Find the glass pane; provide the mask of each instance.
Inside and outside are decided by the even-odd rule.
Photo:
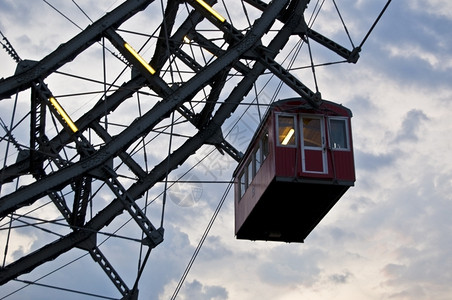
[[[248,186],[250,185],[254,176],[253,167],[252,161],[250,161],[247,168],[248,169],[247,174],[248,174],[248,178],[247,182]]]
[[[279,144],[282,145],[295,145],[295,124],[294,117],[290,116],[279,116],[278,119],[279,140]]]
[[[313,147],[322,147],[321,132],[321,126],[320,119],[314,118],[303,118],[303,132],[304,146]]]
[[[346,126],[345,120],[331,119],[330,122],[331,143],[331,147],[334,149],[348,149],[348,144]]]
[[[255,152],[254,154],[255,164],[255,168],[256,174],[260,168],[260,167],[262,163],[261,153],[261,149],[262,148],[258,147]]]
[[[263,136],[262,137],[262,144],[261,142],[262,148],[262,161],[264,161],[268,155],[269,151],[268,138],[268,132],[265,132]]]
[[[242,173],[239,177],[240,183],[240,196],[242,197],[244,194],[246,190],[246,179],[244,175],[246,174]]]

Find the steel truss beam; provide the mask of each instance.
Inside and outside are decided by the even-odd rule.
[[[82,176],[84,177],[74,179],[71,184],[74,192],[73,211],[70,211],[63,196],[55,191],[51,191],[48,196],[54,203],[68,223],[73,229],[80,230],[84,224],[86,212],[91,190],[91,176]],[[123,202],[124,206],[138,223],[142,230],[147,236],[145,243],[150,246],[154,247],[163,240],[162,235],[162,231],[150,232],[156,229],[143,213],[137,207],[135,203],[130,204],[130,198],[125,190],[116,178],[116,173],[110,168],[104,167],[105,171],[112,179],[107,179],[107,184],[112,190]],[[97,262],[120,292],[125,297],[122,299],[130,298],[135,292],[132,293],[111,264],[95,244],[95,235],[94,237],[94,243],[84,242],[78,247],[88,251],[95,262]],[[33,96],[43,104],[48,102],[48,98],[52,97],[52,93],[45,84],[41,81],[41,83],[33,89]],[[82,155],[88,155],[94,151],[93,147],[82,135],[78,134],[75,140]],[[61,163],[64,161],[56,154],[51,154],[51,158],[59,169],[68,165],[68,163]],[[34,174],[35,178],[39,179],[45,176],[44,169],[39,169]],[[59,118],[63,126],[67,127],[67,122]],[[31,122],[32,130],[35,122]],[[129,208],[134,207],[135,211]],[[56,111],[54,114],[59,116]],[[53,108],[50,104],[49,107]]]
[[[53,52],[34,65],[13,77],[0,81],[0,100],[10,96],[31,86],[32,82],[43,79],[66,63],[70,61],[94,43],[100,40],[105,28],[115,28],[140,11],[144,10],[154,0],[135,0],[133,1],[126,1],[115,9],[88,27],[79,34],[66,43],[61,45]]]
[[[305,38],[306,36],[310,38],[325,47],[347,60],[347,62],[353,63],[357,62],[359,58],[359,54],[360,50],[359,47],[352,49],[351,51],[337,43],[326,37],[320,33],[308,27],[306,23],[304,22],[305,31],[299,33],[300,37]],[[243,0],[246,2],[263,11],[267,8],[268,4],[262,1],[258,0]],[[282,14],[277,19],[284,22],[284,14]]]
[[[256,27],[253,27],[245,37],[228,51],[197,74],[182,86],[156,105],[142,117],[131,123],[129,127],[119,134],[102,148],[91,156],[84,158],[70,166],[46,177],[42,179],[39,183],[35,182],[0,199],[0,217],[22,206],[31,204],[35,200],[45,195],[48,189],[58,189],[68,184],[72,178],[80,176],[101,166],[114,154],[128,148],[137,138],[142,136],[148,132],[171,112],[181,105],[185,102],[190,100],[191,95],[195,94],[210,82],[210,79],[215,75],[218,70],[224,69],[233,64],[235,60],[256,45],[260,39],[260,35],[253,34]],[[163,80],[157,76],[153,76],[152,80],[162,85],[166,85]],[[268,20],[269,25],[274,21]],[[262,18],[267,14],[263,13]]]
[[[107,132],[100,127],[97,121],[107,113],[113,111],[124,101],[130,97],[147,83],[146,78],[142,76],[136,76],[128,82],[124,84],[116,91],[105,99],[100,101],[87,113],[80,118],[76,123],[81,132],[89,127],[93,128],[99,136],[107,142],[111,140]],[[12,165],[1,170],[2,174],[1,182],[8,182],[13,180],[15,176],[28,173],[30,169],[29,160],[21,160]],[[195,25],[202,20],[202,16],[194,10],[173,36],[169,40],[169,44],[174,44],[174,41],[179,41],[192,30]],[[165,39],[161,38],[157,43],[156,51],[151,63],[158,71],[168,57],[169,52],[166,46]],[[165,84],[157,75],[152,78],[148,78],[150,87],[163,98],[171,94],[174,91]],[[49,147],[58,150],[71,140],[71,136],[64,130],[48,143]],[[219,147],[238,161],[241,157],[236,150],[230,144],[223,140],[218,142]],[[125,152],[121,152],[120,156],[123,160],[134,172],[140,178],[144,171],[140,170],[139,166],[131,160]],[[188,109],[182,106],[177,110],[191,122],[194,123],[194,117]],[[170,1],[166,14],[172,16],[177,10],[174,5],[175,1]],[[166,30],[171,30],[170,26],[173,22],[167,21]],[[165,31],[162,26],[162,32]],[[46,157],[40,157],[42,160]],[[164,35],[161,32],[160,36]]]
[[[301,96],[311,101],[311,105],[317,106],[320,96],[313,92],[275,61],[276,55],[292,35],[310,38],[352,62],[357,62],[359,50],[350,51],[307,27],[302,14],[309,0],[275,0],[268,4],[258,0],[245,0],[250,4],[262,10],[263,14],[248,33],[243,34],[227,22],[221,22],[201,10],[193,11],[172,37],[168,35],[174,25],[179,1],[168,1],[159,37],[150,65],[156,68],[156,74],[151,74],[124,46],[126,41],[115,31],[119,25],[138,11],[145,9],[152,1],[136,0],[126,2],[39,62],[19,72],[13,77],[0,81],[0,98],[8,97],[15,92],[36,85],[44,96],[32,96],[32,109],[29,159],[21,159],[15,165],[2,169],[2,182],[10,181],[22,174],[31,173],[40,180],[0,199],[0,217],[5,215],[44,196],[49,196],[72,227],[72,232],[26,256],[0,270],[0,285],[21,275],[75,247],[86,250],[101,267],[126,299],[136,297],[137,290],[131,291],[95,244],[96,233],[126,209],[147,237],[142,242],[152,248],[163,242],[163,228],[156,228],[147,218],[135,201],[171,171],[175,169],[203,145],[210,143],[239,161],[242,155],[223,138],[221,126],[249,92],[258,77],[268,69]],[[95,107],[75,122],[81,131],[75,135],[68,130],[61,132],[44,146],[45,109],[44,104],[51,93],[46,93],[42,80],[102,37],[106,36],[136,70],[132,79],[111,95],[98,102]],[[147,174],[126,150],[141,137],[146,135],[175,110],[194,125],[199,131]],[[127,129],[113,137],[98,123],[101,117],[113,111],[140,89],[147,86],[163,99],[144,115],[133,122]],[[95,216],[86,222],[85,218],[93,174],[103,174],[100,177],[117,197]],[[159,70],[174,55],[198,74],[176,88],[170,86],[160,77]],[[182,50],[181,39],[187,34],[199,45],[218,57],[211,64],[204,67]],[[193,29],[203,18],[207,18],[222,31],[229,46],[228,50],[223,50]],[[117,155],[138,178],[127,190],[121,183],[116,173],[108,164]],[[244,77],[215,112],[214,108],[217,103],[226,78],[233,67]],[[184,105],[208,84],[211,88],[211,92],[201,112],[196,114]],[[72,164],[58,157],[59,151],[71,142],[76,142],[81,160]],[[260,39],[275,19],[279,19],[284,25],[267,47],[261,46]],[[106,145],[97,151],[84,139],[83,132],[92,128]],[[61,194],[48,191],[61,189],[70,184],[75,191],[72,212]],[[45,174],[41,164],[49,158],[51,153],[59,169],[52,174]],[[243,59],[254,61],[254,65],[248,66],[242,63]],[[196,2],[189,0],[191,4],[197,8]],[[55,114],[64,127],[64,121]]]
[[[0,199],[0,211],[3,215],[44,195],[47,188],[59,188],[69,183],[71,178],[75,176],[81,176],[95,169],[103,167],[109,158],[115,153],[120,153],[123,149],[127,149],[135,139],[147,133],[172,111],[180,107],[185,101],[189,101],[191,96],[210,83],[210,79],[217,71],[230,67],[246,52],[256,47],[261,37],[267,30],[277,15],[287,4],[287,0],[274,1],[257,21],[249,32],[226,52],[163,100],[155,105],[152,109],[106,144],[103,148],[79,161],[43,178],[40,184],[31,184],[11,194]],[[136,182],[128,190],[118,187],[118,196],[126,194],[127,206],[120,198],[113,201],[85,224],[84,228],[75,230],[71,233],[12,263],[0,272],[0,284],[32,270],[39,265],[54,258],[89,239],[126,208],[133,211],[138,212],[133,206],[134,200],[139,198],[158,181],[162,180],[167,172],[173,170],[204,144],[220,133],[222,124],[236,108],[251,88],[257,77],[265,71],[265,66],[257,62],[249,74],[236,87],[226,101],[206,124],[203,130],[201,130],[170,155],[168,159],[159,164],[141,180]],[[285,26],[278,34],[279,37],[270,44],[269,49],[279,50],[284,45],[294,29],[289,26]],[[305,7],[305,1],[301,1],[300,9]],[[159,231],[152,228],[151,232],[155,234]],[[296,20],[291,19],[291,25]],[[144,228],[149,226],[143,223]],[[295,19],[301,16],[295,15]],[[138,219],[142,218],[137,214]]]

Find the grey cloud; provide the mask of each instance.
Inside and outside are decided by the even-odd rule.
[[[398,133],[395,139],[395,142],[409,141],[416,142],[418,141],[418,132],[421,126],[423,125],[424,121],[428,121],[429,119],[426,114],[422,111],[417,109],[411,109],[406,115],[404,120],[403,120],[401,128]]]
[[[207,238],[200,254],[200,259],[206,260],[210,260],[214,261],[219,259],[219,258],[223,259],[229,257],[233,255],[233,251],[225,244],[220,236],[216,236],[211,234]]]
[[[184,292],[185,299],[209,300],[224,300],[228,299],[228,292],[224,287],[215,285],[211,286],[207,285],[203,285],[202,283],[197,280],[193,280],[192,282],[187,282]]]
[[[424,288],[420,286],[411,286],[413,287],[408,287],[408,288],[398,292],[393,293],[389,293],[388,298],[391,299],[431,299],[427,294],[426,296],[426,292]],[[441,299],[436,299],[439,300]]]
[[[335,243],[337,243],[345,241],[349,241],[355,239],[356,239],[356,237],[354,233],[349,231],[347,231],[337,226],[331,226],[328,231],[328,232],[332,238],[333,238]]]
[[[179,281],[189,260],[193,253],[194,248],[190,243],[189,236],[178,228],[167,222],[165,226],[165,238],[164,242],[153,250],[150,257],[150,261],[147,268],[145,270],[146,274],[143,276],[148,276],[149,280],[140,282],[140,294],[149,299],[158,299],[158,295],[160,295],[164,292],[164,288],[171,282],[177,282]],[[169,287],[176,289],[176,283]]]
[[[367,171],[375,171],[381,168],[389,166],[394,163],[398,156],[398,152],[387,153],[375,154],[362,151],[358,149],[355,152],[356,169],[363,169]]]
[[[350,272],[347,271],[343,273],[338,273],[330,275],[328,278],[330,281],[336,284],[344,284],[348,283],[349,278],[353,276]]]
[[[352,201],[350,205],[350,209],[355,212],[360,212],[365,210],[370,207],[372,207],[376,204],[375,203],[370,197],[366,196],[358,196],[356,200]]]
[[[361,95],[357,96],[353,97],[355,98],[350,99],[346,105],[347,106],[351,109],[355,117],[356,116],[364,116],[369,114],[369,112],[375,113],[375,112],[379,110],[378,106],[370,99],[369,95]]]
[[[444,65],[441,60],[450,60],[450,53],[452,53],[452,40],[445,37],[449,35],[448,28],[452,27],[452,20],[427,14],[424,10],[414,10],[403,1],[392,2],[364,46],[361,53],[361,63],[369,64],[375,73],[383,74],[388,80],[421,89],[426,86],[437,88],[448,88],[452,79],[452,71],[442,69]],[[410,54],[412,48],[420,49],[421,53],[431,53],[440,61],[436,67],[417,57]],[[392,47],[403,49],[400,55],[392,56],[390,49]],[[371,6],[381,6],[381,2],[372,1]],[[364,27],[363,18],[358,18],[359,26]],[[371,11],[377,11],[379,7],[373,7]]]
[[[391,263],[389,264],[387,264],[382,270],[385,275],[389,277],[397,277],[404,272],[405,272],[406,268],[405,266],[399,264]]]
[[[324,256],[323,250],[317,249],[304,249],[302,253],[294,252],[294,250],[299,248],[279,246],[275,248],[269,256],[267,261],[261,264],[258,270],[260,279],[265,283],[275,285],[302,285],[308,287],[314,285],[319,279],[322,270],[318,264]]]
[[[384,236],[380,241],[384,243],[390,241],[392,236],[401,239],[387,249],[393,254],[386,265],[382,269],[383,278],[381,283],[385,286],[390,286],[392,291],[398,291],[407,293],[407,299],[436,299],[433,286],[443,287],[448,286],[452,279],[452,260],[449,255],[452,244],[450,218],[452,207],[450,200],[450,180],[444,178],[451,178],[449,173],[443,172],[440,177],[432,171],[410,176],[411,180],[402,182],[391,190],[381,191],[374,196],[385,195],[385,199],[375,204],[371,209],[362,214],[357,216],[356,222],[359,226],[359,232],[370,237],[386,232]],[[417,286],[429,287],[425,292],[425,297],[416,298],[409,292]]]
[[[449,299],[447,289],[452,281],[450,251],[452,245],[450,216],[452,209],[451,205],[450,172],[432,169],[428,161],[409,161],[415,164],[425,164],[425,173],[405,181],[405,175],[411,175],[412,170],[394,166],[403,153],[400,144],[396,144],[390,149],[377,152],[355,149],[357,170],[366,174],[359,179],[355,188],[346,195],[358,194],[350,206],[353,218],[336,226],[323,227],[327,235],[315,230],[310,242],[304,245],[282,245],[277,247],[266,256],[267,247],[245,251],[237,248],[238,240],[228,245],[220,236],[209,236],[200,254],[199,260],[209,260],[207,264],[210,268],[218,256],[235,254],[237,265],[255,259],[260,282],[249,288],[258,291],[269,286],[285,289],[292,285],[313,286],[323,278],[337,285],[350,284],[360,273],[351,266],[341,266],[337,272],[322,270],[323,262],[346,251],[352,251],[367,259],[370,264],[378,263],[380,251],[374,248],[381,247],[391,254],[379,268],[385,277],[376,275],[371,287],[351,287],[352,292],[361,289],[375,298],[414,299]],[[430,100],[434,104],[439,95],[439,88],[447,88],[449,92],[452,72],[437,69],[416,57],[404,56],[391,57],[387,46],[413,45],[424,51],[434,53],[440,59],[452,53],[452,39],[448,38],[452,20],[436,19],[424,12],[412,11],[406,1],[394,1],[364,46],[358,66],[348,69],[351,74],[358,68],[371,68],[370,74],[377,74],[381,80],[381,85],[418,88],[430,95],[431,99],[410,99],[410,105],[400,128],[395,129],[389,140],[394,142],[413,143],[420,147],[420,129],[427,124],[429,116],[415,106]],[[215,206],[221,196],[224,186],[212,188],[203,183],[202,197],[195,208],[182,208],[169,201],[165,218],[165,241],[151,253],[149,266],[145,269],[146,281],[140,282],[140,298],[156,299],[171,282],[178,280],[194,250],[190,236],[183,232],[183,226],[190,226],[210,217],[210,209]],[[25,51],[23,45],[32,43],[29,36],[24,36],[19,30],[36,22],[32,17],[36,10],[27,9],[34,1],[0,1],[0,27],[21,54]],[[355,42],[359,40],[382,5],[379,1],[357,1],[345,0],[345,20],[352,20],[361,31],[351,30]],[[228,290],[220,285],[208,285],[203,279],[198,279],[186,282],[181,292],[189,299],[228,299]],[[370,123],[383,121],[377,118],[381,103],[373,102],[360,91],[360,95],[350,99],[347,105],[352,109],[356,117],[364,117]],[[197,173],[201,179],[225,174],[219,168],[228,162],[207,159]],[[242,146],[247,141],[242,132],[249,129],[242,126],[240,132],[233,132],[229,138],[234,145]],[[357,82],[343,82],[347,86],[366,86],[365,79]],[[10,32],[14,27],[3,27],[13,22],[21,25],[17,34]],[[445,291],[446,297],[432,297],[432,291]],[[8,6],[26,5],[23,10],[7,8],[10,16],[4,8]],[[129,258],[123,260],[125,265],[137,263]],[[315,244],[321,249],[330,249],[328,253],[310,247]],[[405,239],[391,240],[392,234],[397,234]],[[13,20],[17,15],[17,11],[21,11],[21,21]],[[230,221],[223,221],[222,226],[232,226]],[[67,275],[84,273],[63,271]],[[336,247],[339,242],[343,245],[350,242],[346,247]],[[224,282],[228,288],[236,283]],[[39,2],[41,12],[45,4]],[[383,291],[386,297],[377,297]],[[368,93],[373,93],[375,89],[369,88]],[[364,273],[370,271],[363,265]],[[331,249],[326,243],[334,243]],[[41,58],[46,53],[38,53]],[[323,238],[312,239],[316,235]],[[394,183],[388,180],[401,180]],[[369,6],[364,9],[358,5]],[[52,16],[59,18],[53,11]],[[40,290],[41,295],[48,296]]]

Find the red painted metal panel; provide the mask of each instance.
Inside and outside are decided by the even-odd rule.
[[[351,151],[334,151],[333,149],[332,153],[333,157],[332,158],[332,167],[335,174],[337,180],[353,181],[355,180],[355,176],[353,156]]]
[[[304,172],[314,172],[323,173],[324,169],[323,158],[323,150],[312,150],[306,149],[305,151],[304,164],[305,168]]]
[[[242,239],[302,242],[309,233],[355,181],[355,175],[350,121],[351,113],[346,107],[330,102],[324,101],[319,109],[309,108],[303,100],[292,99],[288,101],[284,101],[272,108],[271,113],[267,114],[263,124],[254,137],[242,161],[234,173],[236,178],[235,205],[235,231],[237,238]],[[317,150],[306,148],[302,154],[301,136],[297,137],[296,147],[276,145],[278,138],[275,123],[275,112],[280,112],[286,115],[295,114],[298,120],[307,117],[317,118],[321,117],[323,121],[325,144]],[[244,194],[240,197],[238,177],[247,165],[262,134],[268,129],[269,153]],[[338,120],[347,120],[348,138],[349,147],[337,132]],[[334,146],[329,145],[329,117],[335,117]],[[302,161],[304,157],[306,170],[302,170]]]
[[[342,181],[346,181],[355,182],[355,170],[354,161],[353,148],[351,128],[351,123],[349,118],[348,120],[348,137],[349,149],[329,149],[328,162],[329,169],[329,173],[336,179]]]
[[[298,173],[296,169],[299,164],[298,162],[301,158],[300,152],[297,148],[276,146],[275,153],[275,172],[276,176],[291,177],[295,177],[297,173]]]
[[[246,220],[274,178],[275,176],[275,149],[274,144],[275,142],[272,118],[269,118],[261,133],[265,133],[265,129],[268,130],[268,154],[266,158],[263,162],[249,186],[249,187],[241,198],[240,193],[238,178],[238,175],[236,175],[235,186],[235,229],[236,233]],[[242,163],[240,167],[236,170],[235,174],[239,174],[241,173],[246,164]],[[246,151],[244,162],[247,159],[252,151]],[[261,136],[257,135],[253,147]]]
[[[268,187],[275,176],[275,170],[274,153],[270,152],[268,156],[257,173],[250,185],[242,197],[240,197],[239,190],[237,187],[237,183],[236,181],[235,198],[235,223],[236,233],[243,224],[262,196]]]

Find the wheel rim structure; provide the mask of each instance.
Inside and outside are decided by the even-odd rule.
[[[9,108],[8,115],[2,113],[2,162],[0,173],[0,213],[2,234],[9,242],[22,225],[46,235],[40,245],[13,261],[6,252],[0,272],[0,284],[5,284],[74,249],[80,249],[91,256],[102,269],[124,299],[137,298],[140,271],[131,286],[126,283],[101,251],[97,235],[125,211],[137,227],[142,237],[132,238],[148,253],[163,241],[164,201],[160,220],[147,212],[147,194],[155,189],[156,196],[161,191],[154,187],[204,145],[211,145],[238,161],[242,154],[223,137],[222,126],[244,101],[261,78],[277,78],[292,94],[304,97],[314,106],[320,101],[320,94],[304,85],[295,73],[284,66],[283,50],[296,41],[312,40],[332,51],[347,62],[357,62],[359,48],[348,50],[309,28],[304,17],[308,0],[275,0],[268,3],[257,0],[238,1],[231,6],[211,1],[168,1],[164,4],[146,0],[130,0],[123,3],[39,61],[23,60],[10,48],[18,65],[15,75],[0,80],[0,103]],[[67,70],[83,70],[83,54],[89,51],[102,52],[104,65],[115,74],[104,73],[104,80],[90,80],[90,75],[75,75]],[[160,15],[160,19],[142,27],[139,32],[130,30],[137,15]],[[29,108],[27,113],[15,115],[16,107],[21,105],[18,95],[27,95]],[[37,213],[50,205],[55,213],[47,220]],[[83,103],[78,109],[64,110],[69,105],[67,99]],[[155,145],[166,145],[170,150],[167,154],[152,150]],[[57,84],[62,77],[68,83],[63,86]],[[82,101],[94,98],[96,103]]]

